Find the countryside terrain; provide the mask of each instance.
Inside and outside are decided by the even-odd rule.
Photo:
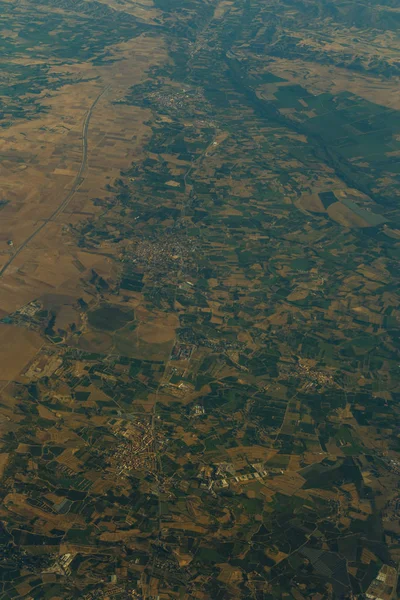
[[[400,9],[396,0],[157,0],[0,0],[1,56],[0,91],[0,600],[146,599],[179,600],[325,600],[399,597],[400,527]]]

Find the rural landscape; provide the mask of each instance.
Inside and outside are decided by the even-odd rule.
[[[338,600],[369,599],[394,600],[400,597],[400,257],[400,7],[395,0],[185,0],[0,0],[0,171],[0,600]]]

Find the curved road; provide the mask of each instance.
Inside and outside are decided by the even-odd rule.
[[[83,180],[83,174],[86,168],[87,163],[88,145],[88,131],[91,117],[94,109],[102,96],[109,88],[105,87],[100,93],[93,102],[86,115],[83,123],[82,132],[82,158],[79,170],[73,182],[71,190],[49,217],[44,220],[41,224],[19,247],[0,270],[0,276],[1,278],[17,257],[24,249],[44,228],[47,224],[55,219],[67,206]]]

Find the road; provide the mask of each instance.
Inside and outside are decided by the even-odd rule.
[[[88,133],[91,116],[96,106],[100,99],[107,90],[108,87],[102,90],[96,98],[87,112],[82,127],[82,157],[80,167],[70,190],[66,196],[58,206],[37,228],[18,248],[0,270],[0,277],[2,277],[17,257],[38,234],[45,228],[48,223],[52,221],[65,210],[83,180],[83,175],[87,166],[88,144]]]

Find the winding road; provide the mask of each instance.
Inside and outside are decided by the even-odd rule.
[[[106,87],[98,95],[87,112],[82,127],[82,157],[80,167],[70,190],[66,196],[54,211],[40,225],[18,248],[0,270],[0,278],[4,275],[13,262],[17,257],[38,234],[45,228],[48,223],[52,221],[65,210],[78,188],[83,181],[83,175],[87,166],[88,144],[88,133],[90,121],[93,111],[102,96],[110,87]]]

